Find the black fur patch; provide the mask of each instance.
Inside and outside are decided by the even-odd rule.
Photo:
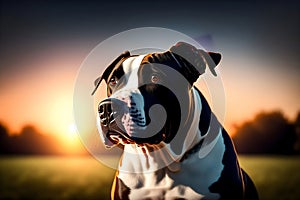
[[[243,178],[241,172],[238,162],[236,154],[232,141],[229,136],[227,132],[223,129],[222,134],[223,140],[224,138],[224,143],[226,148],[224,153],[222,162],[224,166],[224,168],[218,181],[212,184],[209,188],[209,190],[213,193],[218,193],[221,195],[221,199],[223,200],[234,199],[232,200],[239,199],[243,199],[244,188],[243,187],[243,181],[242,183]]]
[[[115,177],[116,181],[115,179],[115,184],[114,199],[117,200],[125,200],[129,199],[130,189],[129,187],[125,185],[123,181],[117,177]]]

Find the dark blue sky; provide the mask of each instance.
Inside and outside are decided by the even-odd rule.
[[[222,49],[223,45],[248,51],[253,51],[267,58],[290,60],[293,64],[287,67],[297,67],[299,62],[299,54],[300,17],[299,13],[300,5],[297,1],[224,1],[170,1],[166,2],[156,1],[58,1],[31,1],[1,0],[1,61],[11,58],[24,57],[24,51],[28,54],[35,51],[40,51],[43,46],[55,45],[62,42],[69,43],[79,40],[89,42],[91,46],[112,35],[125,30],[138,27],[151,26],[170,28],[184,33],[192,37],[196,37],[207,34],[212,35],[217,43],[216,49]]]

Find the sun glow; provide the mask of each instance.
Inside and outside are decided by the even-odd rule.
[[[50,112],[49,113],[49,120],[46,128],[45,129],[56,135],[61,142],[64,149],[66,151],[69,153],[73,152],[76,153],[80,150],[82,150],[81,145],[82,147],[78,134],[76,124],[73,122],[72,107],[71,95],[66,95],[68,94],[63,95],[63,94],[56,100],[57,101],[52,103],[52,108]]]
[[[75,123],[71,123],[68,125],[66,125],[67,129],[66,127],[67,131],[63,134],[60,134],[58,138],[62,144],[65,153],[79,154],[84,152],[84,148],[80,140],[78,133],[77,128]]]
[[[75,123],[71,123],[69,126],[69,137],[72,138],[77,137],[77,128]]]

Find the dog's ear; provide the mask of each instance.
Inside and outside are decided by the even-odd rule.
[[[193,77],[197,79],[193,81],[196,81],[199,76],[205,72],[206,67],[208,67],[214,76],[218,76],[215,70],[215,68],[219,63],[221,59],[221,53],[207,52],[201,49],[197,49],[197,48],[187,43],[183,42],[178,42],[178,43],[170,48],[170,52],[174,53],[176,58],[179,62],[181,64],[184,66],[191,67],[195,67],[197,72],[195,77]]]
[[[103,79],[104,81],[105,79],[106,83],[109,76],[113,70],[114,69],[123,63],[123,61],[129,57],[130,57],[130,52],[128,51],[126,51],[123,53],[114,60],[105,70],[101,76],[97,78],[94,82],[95,88],[92,93],[92,96],[95,93],[100,84]]]
[[[221,57],[222,57],[220,53],[212,52],[207,52],[211,58],[214,62],[215,66],[216,66],[220,63],[221,59]]]

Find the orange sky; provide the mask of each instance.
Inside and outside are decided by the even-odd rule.
[[[80,146],[73,120],[72,100],[73,96],[73,86],[80,63],[84,57],[77,56],[78,52],[73,52],[72,49],[57,50],[59,51],[49,50],[52,52],[46,56],[41,55],[34,60],[27,61],[26,63],[18,62],[13,64],[22,66],[24,70],[10,74],[4,77],[1,82],[6,84],[1,86],[0,100],[1,110],[0,121],[6,125],[11,133],[19,133],[24,125],[31,124],[35,126],[42,133],[51,134],[62,140],[66,147],[75,151]]]
[[[25,124],[31,124],[37,127],[40,132],[48,134],[53,134],[65,142],[67,148],[75,150],[80,146],[74,126],[72,103],[74,82],[75,82],[77,71],[87,52],[74,49],[63,49],[52,52],[46,56],[41,56],[26,63],[15,62],[16,66],[22,64],[29,71],[24,70],[12,75],[9,74],[1,81],[7,84],[1,85],[0,102],[1,108],[0,121],[9,127],[9,132],[18,133]],[[249,63],[257,65],[274,65],[277,63],[266,62],[259,60],[248,62],[248,58],[241,55],[238,59],[234,58],[227,52],[223,52],[223,58],[221,63],[218,67],[221,73],[224,84],[226,99],[226,110],[225,127],[232,133],[234,124],[240,124],[245,120],[252,119],[255,114],[263,110],[268,111],[279,109],[283,111],[289,119],[294,119],[300,108],[299,102],[298,81],[297,74],[289,74],[288,78],[276,71],[276,66],[272,72],[267,72],[266,67],[258,71],[252,71],[250,66],[246,66],[245,63]],[[229,66],[242,66],[241,68],[237,67],[233,68]]]

